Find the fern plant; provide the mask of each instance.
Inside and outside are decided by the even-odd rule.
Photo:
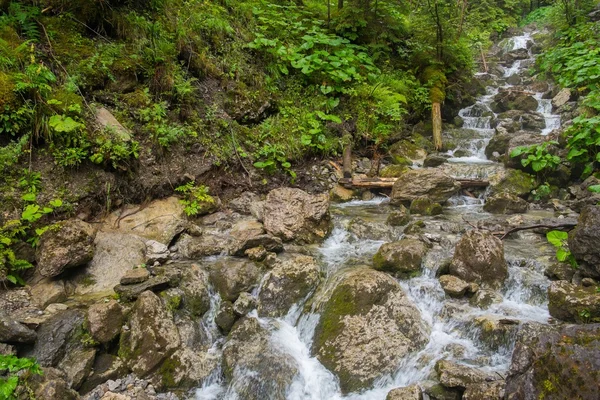
[[[12,400],[16,399],[15,393],[19,384],[26,384],[26,379],[22,378],[27,376],[24,372],[31,375],[32,374],[40,375],[43,373],[41,367],[35,360],[28,358],[22,358],[12,355],[0,355],[0,399]]]

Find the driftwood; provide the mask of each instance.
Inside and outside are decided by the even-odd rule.
[[[557,229],[562,229],[566,228],[571,229],[573,228],[578,224],[574,223],[564,223],[562,224],[557,224],[553,225],[547,224],[538,224],[525,226],[521,226],[510,229],[503,233],[494,233],[497,235],[501,235],[500,238],[502,240],[512,233],[525,230],[529,230],[538,228]]]
[[[398,178],[358,178],[352,179],[347,178],[338,180],[340,184],[348,188],[356,187],[359,188],[370,188],[375,189],[392,188],[392,187]],[[488,186],[489,182],[484,180],[468,179],[456,179],[456,181],[460,183],[462,188],[484,188]]]
[[[344,149],[343,156],[343,177],[346,179],[351,179],[352,177],[352,165],[351,158],[352,150],[352,146],[351,144],[347,144]]]

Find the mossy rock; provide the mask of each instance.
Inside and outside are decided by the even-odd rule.
[[[15,84],[13,78],[9,75],[1,71],[0,72],[0,112],[4,112],[5,107],[13,105],[16,101],[16,97],[14,92]]]
[[[432,202],[430,198],[426,196],[422,196],[413,200],[410,205],[410,210],[411,214],[430,216],[438,215],[442,213],[442,206],[438,203]]]
[[[412,165],[412,162],[410,160],[406,160],[409,164],[404,163],[400,164],[397,163],[393,165],[389,165],[383,168],[380,172],[380,177],[388,178],[395,177],[399,177],[409,170],[408,165]]]
[[[506,193],[521,197],[527,196],[536,186],[536,181],[533,176],[520,170],[511,169],[507,169],[504,176],[497,182],[491,184],[491,195],[499,193]]]
[[[414,239],[403,239],[396,242],[383,244],[373,258],[373,269],[390,272],[402,277],[410,277],[414,276],[420,272],[422,260],[428,250],[426,245],[421,241]]]
[[[413,143],[407,140],[400,140],[389,147],[388,152],[395,164],[399,164],[412,165],[412,160],[416,160],[424,158],[426,154],[425,150],[424,150],[416,144]]]

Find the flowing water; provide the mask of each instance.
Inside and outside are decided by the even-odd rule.
[[[335,205],[331,209],[334,225],[333,231],[324,242],[306,249],[317,259],[322,269],[324,280],[309,300],[293,307],[285,318],[259,318],[255,312],[249,315],[270,331],[270,345],[291,357],[297,365],[298,372],[286,395],[288,400],[383,400],[391,389],[415,383],[423,383],[435,377],[434,368],[436,362],[441,359],[451,360],[502,375],[507,373],[514,344],[513,338],[492,346],[481,338],[481,330],[475,322],[476,318],[485,318],[492,321],[500,319],[516,324],[531,321],[546,323],[549,317],[547,306],[546,290],[549,282],[542,272],[553,260],[553,250],[541,236],[531,233],[521,232],[504,241],[506,258],[509,265],[509,277],[501,291],[501,298],[487,309],[472,306],[467,299],[451,299],[445,295],[436,276],[437,269],[451,258],[456,244],[468,221],[472,223],[493,217],[483,211],[484,197],[454,196],[449,202],[442,215],[422,218],[425,222],[424,235],[434,244],[423,262],[421,276],[398,281],[420,311],[421,317],[431,329],[429,341],[423,349],[404,359],[393,374],[381,377],[368,391],[342,396],[336,377],[312,355],[310,349],[322,306],[326,303],[333,289],[346,272],[361,265],[369,265],[375,252],[384,242],[375,238],[359,238],[348,229],[351,220],[358,217],[371,223],[384,224],[389,213],[394,209],[384,197]],[[489,87],[486,95],[480,97],[475,104],[460,111],[465,128],[473,134],[462,144],[471,155],[465,156],[454,156],[455,151],[450,153],[450,162],[440,167],[455,177],[485,178],[502,169],[502,165],[486,160],[484,149],[494,132],[490,122],[496,117],[489,106],[499,87]],[[218,367],[206,382],[193,394],[197,400],[234,400],[238,398],[232,389],[237,382],[226,383]],[[212,321],[219,302],[214,299],[211,310],[202,322],[213,345],[211,349],[217,356],[225,339],[219,334]],[[540,106],[539,111],[546,117],[547,129],[551,129],[561,121],[551,114],[551,107],[536,94]],[[529,33],[507,40],[508,50],[527,48],[532,40]],[[506,68],[505,77],[522,72],[521,62],[517,61]],[[403,234],[390,232],[392,241],[401,239]],[[539,212],[535,215],[523,214],[524,220],[540,217]]]

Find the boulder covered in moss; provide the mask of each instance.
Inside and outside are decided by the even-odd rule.
[[[554,281],[550,286],[548,290],[548,295],[549,301],[548,308],[551,316],[564,321],[581,323],[600,322],[600,293],[597,292],[595,287],[585,287],[576,285],[566,281]]]
[[[373,258],[373,267],[377,270],[391,272],[399,276],[410,276],[420,273],[422,261],[428,250],[427,246],[421,241],[414,239],[403,239],[399,241],[383,244],[376,253]]]
[[[390,146],[388,153],[391,158],[393,163],[399,165],[412,165],[412,162],[416,160],[423,160],[426,156],[426,151],[420,147],[418,145],[407,140],[401,140]]]
[[[438,203],[434,202],[427,196],[423,196],[413,199],[410,205],[410,213],[413,214],[429,216],[438,215],[442,213],[442,206]]]
[[[366,268],[358,268],[344,274],[332,293],[330,299],[326,302],[316,329],[313,344],[313,351],[324,366],[338,376],[342,393],[354,392],[371,386],[377,378],[395,371],[400,361],[410,353],[422,349],[428,341],[429,329],[421,319],[419,311],[404,292],[398,282],[387,274]]]
[[[286,241],[294,241],[298,243],[311,243],[325,238],[331,229],[331,224],[329,210],[329,198],[328,194],[311,195],[299,189],[291,188],[278,188],[268,193],[264,208],[264,226],[267,232]]]
[[[520,197],[527,196],[537,186],[535,178],[531,175],[519,170],[511,169],[507,169],[503,172],[490,178],[490,195],[492,196],[496,194],[509,194]]]
[[[252,261],[230,258],[218,263],[210,269],[210,280],[220,295],[223,300],[235,302],[241,292],[251,292],[258,284],[260,277],[260,271],[256,264]]]
[[[379,176],[385,178],[399,177],[410,170],[410,168],[405,164],[393,164],[391,165],[386,166],[379,171]],[[411,164],[408,165],[412,165],[412,162]]]
[[[524,200],[510,193],[505,192],[503,193],[498,193],[487,198],[483,208],[486,211],[495,214],[508,214],[523,213],[527,211],[528,203]]]
[[[388,219],[387,217],[386,223],[391,226],[402,226],[407,224],[410,220],[410,214],[408,209],[404,205],[400,204],[395,210],[388,214]]]
[[[491,105],[492,110],[497,113],[499,113],[511,110],[532,111],[536,111],[538,106],[538,101],[532,96],[520,91],[501,91],[494,97],[494,101]]]
[[[583,209],[579,217],[577,226],[569,235],[568,243],[570,250],[577,260],[585,263],[586,265],[584,269],[586,274],[596,278],[600,278],[600,206],[594,205]]]
[[[449,270],[450,274],[458,277],[465,281],[488,285],[493,288],[499,288],[508,276],[508,269],[504,254],[503,242],[488,231],[476,230],[471,230],[464,234],[456,246],[454,255]]]
[[[505,400],[535,399],[554,400],[572,399],[593,400],[598,399],[598,390],[600,383],[600,324],[555,326],[532,323],[527,323],[518,333],[509,374],[506,379]]]
[[[455,180],[438,169],[424,168],[426,169],[411,170],[401,176],[394,184],[392,189],[391,198],[392,204],[409,203],[415,199],[424,196],[428,197],[432,202],[443,203],[460,190],[460,184]]]

